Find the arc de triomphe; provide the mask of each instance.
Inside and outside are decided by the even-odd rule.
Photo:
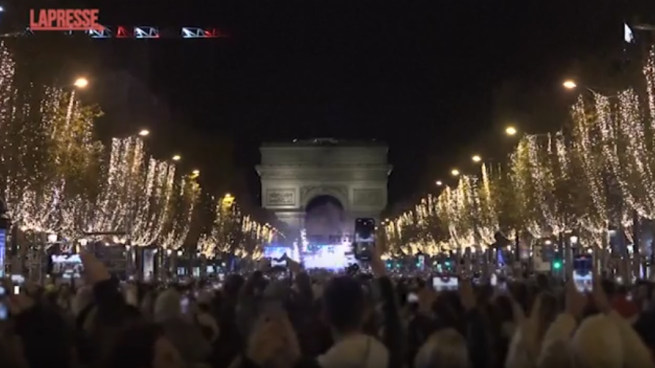
[[[393,167],[387,162],[388,148],[385,144],[373,142],[352,142],[329,139],[314,139],[306,141],[295,141],[291,143],[267,143],[260,146],[261,162],[256,168],[261,180],[262,198],[262,206],[274,212],[279,220],[287,224],[293,232],[304,228],[305,210],[310,201],[319,196],[330,196],[339,201],[344,208],[347,232],[352,235],[355,219],[359,217],[371,217],[377,220],[387,204],[387,189],[388,177]]]

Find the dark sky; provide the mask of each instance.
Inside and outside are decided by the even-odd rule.
[[[257,193],[257,178],[253,168],[259,159],[258,145],[264,141],[288,141],[295,138],[324,137],[385,140],[390,145],[390,159],[395,168],[390,181],[390,203],[410,200],[417,194],[430,189],[436,179],[444,178],[452,165],[465,165],[472,153],[499,155],[497,146],[512,145],[504,141],[501,128],[510,121],[522,130],[537,131],[558,128],[571,98],[560,87],[561,80],[572,74],[597,84],[585,71],[612,68],[621,36],[621,10],[617,1],[595,0],[357,1],[220,1],[204,2],[124,1],[100,2],[101,21],[112,24],[165,26],[199,25],[221,28],[231,34],[227,40],[158,40],[149,42],[116,40],[104,47],[112,50],[105,64],[128,68],[170,112],[170,118],[153,129],[167,132],[166,143],[175,144],[207,172],[215,170],[214,176],[235,172],[245,179],[254,198]],[[214,144],[234,148],[234,155],[224,154],[234,166],[221,172],[225,158],[215,157],[205,148]],[[177,135],[181,126],[191,133]],[[193,136],[206,143],[194,144]]]

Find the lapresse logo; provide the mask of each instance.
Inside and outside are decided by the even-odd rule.
[[[105,28],[98,22],[99,9],[30,9],[30,30],[35,31],[101,31]]]

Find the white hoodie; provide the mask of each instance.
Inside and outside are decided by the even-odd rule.
[[[344,338],[335,344],[323,355],[318,358],[319,365],[323,368],[384,368],[388,366],[389,356],[387,349],[380,341],[370,336],[362,334],[358,334]]]

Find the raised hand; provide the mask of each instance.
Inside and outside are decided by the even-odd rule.
[[[381,277],[386,275],[386,268],[384,262],[382,261],[380,252],[377,246],[373,246],[371,249],[371,257],[370,264],[372,272],[376,277]]]
[[[287,265],[289,269],[293,274],[297,274],[301,272],[302,272],[302,268],[301,264],[292,259],[285,254],[285,258],[287,262]]]
[[[612,308],[606,293],[605,292],[602,285],[602,278],[599,274],[598,269],[595,265],[592,268],[592,278],[593,282],[592,297],[595,305],[598,310],[603,313],[609,313]],[[597,250],[594,254],[594,264],[596,263],[595,259],[598,253]]]
[[[265,366],[275,358],[284,347],[284,343],[283,339],[279,338],[279,327],[273,320],[265,319],[260,322],[255,330],[252,334],[248,343],[246,354],[249,359],[258,366]]]
[[[86,281],[89,285],[93,285],[102,281],[109,280],[111,276],[105,265],[92,254],[84,250],[80,250],[80,256],[81,260],[84,267],[84,277]]]
[[[33,299],[23,294],[19,294],[10,296],[7,302],[7,306],[11,315],[15,316],[20,314],[31,308],[35,304]]]
[[[577,290],[576,286],[572,278],[569,279],[566,285],[565,308],[566,312],[571,315],[577,318],[581,316],[587,304],[587,298]]]
[[[465,278],[460,278],[459,285],[459,294],[461,302],[465,309],[469,310],[473,309],[476,305],[476,300],[472,285],[470,280]]]

